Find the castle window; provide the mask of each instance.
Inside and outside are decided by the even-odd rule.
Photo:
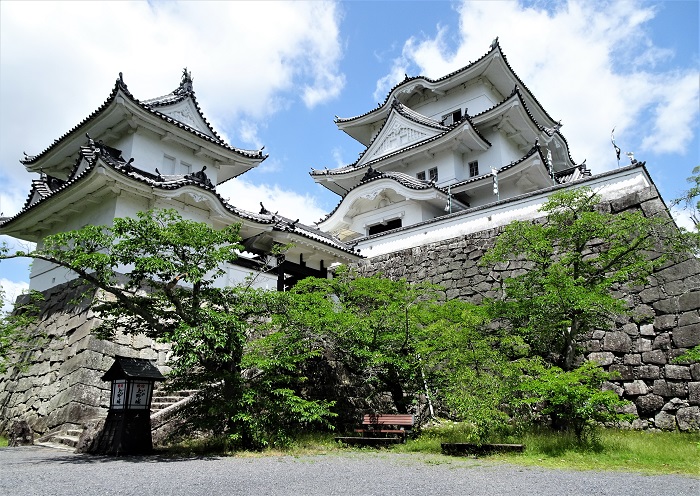
[[[479,175],[479,168],[478,161],[473,161],[468,163],[469,169],[469,173],[470,177],[474,177]]]
[[[438,180],[438,169],[439,168],[435,167],[428,170],[429,180],[432,182],[437,182]]]
[[[398,218],[386,222],[374,225],[368,227],[368,235],[378,234],[384,232],[394,229],[402,227],[402,218]]]
[[[462,119],[462,113],[461,109],[457,109],[457,110],[452,112],[448,114],[443,115],[441,120],[443,125],[448,126],[452,125],[458,122]]]
[[[161,174],[170,175],[175,174],[175,169],[176,159],[168,155],[164,155],[162,163],[162,170],[160,170]]]
[[[418,172],[416,176],[417,178],[417,179],[425,181],[426,179],[426,172],[424,171],[420,171],[422,172]]]

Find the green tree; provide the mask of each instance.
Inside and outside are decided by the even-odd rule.
[[[614,391],[602,390],[602,384],[610,378],[610,374],[606,372],[597,364],[589,361],[579,367],[569,371],[564,371],[557,367],[542,364],[533,367],[535,362],[531,362],[528,374],[524,375],[518,387],[518,403],[532,407],[531,420],[537,421],[542,416],[548,416],[556,428],[572,430],[580,443],[590,439],[600,423],[613,423],[630,420],[635,416],[628,414],[620,413],[620,409],[629,402],[621,400]]]
[[[420,316],[424,324],[417,340],[417,348],[421,356],[426,378],[441,416],[469,423],[473,428],[470,433],[471,441],[481,443],[512,433],[514,429],[513,395],[522,375],[529,349],[522,339],[491,328],[487,308],[458,300],[452,300],[440,305],[435,305]]]
[[[250,284],[237,287],[219,288],[214,282],[225,272],[225,263],[234,261],[242,249],[238,224],[216,230],[203,223],[185,220],[172,210],[140,212],[135,218],[115,218],[112,226],[86,226],[79,230],[56,234],[45,238],[42,245],[32,252],[4,253],[3,258],[24,256],[47,261],[72,271],[85,283],[96,291],[94,310],[102,319],[100,335],[108,339],[119,331],[143,335],[172,345],[172,371],[169,377],[174,388],[200,389],[198,401],[194,402],[191,421],[202,427],[230,436],[231,440],[248,448],[277,442],[281,428],[259,421],[258,410],[266,397],[271,402],[264,407],[278,409],[280,417],[287,415],[286,424],[320,421],[330,414],[325,403],[305,402],[299,397],[293,383],[301,378],[276,372],[305,357],[287,349],[287,362],[276,364],[255,362],[260,353],[248,353],[256,339],[264,339],[270,313],[277,304],[277,293],[254,290]],[[271,390],[263,377],[276,373],[277,377]]]
[[[354,383],[366,386],[369,403],[386,392],[391,398],[397,412],[405,413],[424,386],[421,378],[420,359],[416,351],[417,317],[425,307],[436,300],[435,288],[428,284],[409,284],[405,280],[393,281],[380,276],[358,277],[348,271],[340,270],[333,279],[307,279],[300,282],[291,291],[294,300],[278,325],[303,335],[320,344],[332,358],[336,371],[351,376]]]
[[[495,246],[482,257],[481,264],[506,264],[512,260],[524,261],[526,270],[522,274],[503,279],[504,298],[491,302],[494,317],[505,319],[513,329],[523,335],[535,352],[543,356],[553,353],[558,364],[565,370],[572,370],[576,351],[576,339],[587,332],[608,326],[612,317],[627,310],[625,302],[612,294],[612,290],[626,284],[642,284],[653,271],[663,263],[664,257],[659,252],[665,249],[664,240],[672,235],[667,219],[662,217],[647,217],[639,210],[611,214],[601,210],[599,197],[589,187],[554,193],[539,210],[547,215],[546,221],[516,221],[508,225],[496,241]]]
[[[18,299],[13,312],[7,313],[0,309],[0,374],[4,374],[11,367],[21,370],[31,363],[31,353],[45,344],[46,336],[37,329],[39,306],[42,297],[40,293],[31,294],[23,295]],[[4,291],[0,286],[0,301],[4,300]],[[5,247],[0,247],[1,252]]]

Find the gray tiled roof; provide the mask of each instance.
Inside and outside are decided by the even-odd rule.
[[[438,83],[449,79],[459,74],[468,70],[488,57],[493,53],[498,51],[506,66],[517,82],[517,85],[525,89],[532,98],[539,106],[547,117],[554,121],[554,119],[549,115],[526,85],[522,81],[513,70],[501,48],[500,43],[497,41],[491,45],[488,52],[478,59],[465,66],[437,79],[433,79],[423,76],[417,76],[409,77],[407,74],[404,80],[398,83],[388,91],[383,103],[378,104],[376,108],[357,116],[346,118],[336,118],[335,123],[348,122],[359,119],[365,116],[379,111],[387,104],[391,95],[397,88],[415,81],[424,81],[430,83]]]
[[[45,175],[32,183],[32,189],[22,209],[15,216],[0,219],[0,227],[4,226],[34,207],[76,184],[93,170],[99,159],[106,165],[130,178],[160,189],[172,190],[191,185],[207,190],[217,198],[226,209],[237,217],[258,223],[272,225],[274,230],[290,232],[325,244],[349,253],[353,253],[353,248],[329,234],[324,233],[318,229],[276,214],[251,212],[231,205],[219,195],[203,171],[181,175],[168,175],[156,174],[140,169],[133,165],[133,160],[125,161],[120,150],[89,139],[87,145],[81,147],[79,156],[67,181],[60,181]]]
[[[444,190],[435,186],[432,182],[418,179],[410,175],[400,172],[389,171],[385,172],[381,171],[373,171],[369,166],[368,172],[362,180],[357,185],[350,189],[332,211],[318,221],[318,223],[325,221],[335,213],[343,202],[348,193],[353,190],[370,182],[382,179],[391,179],[408,188],[416,190],[435,189],[444,193]]]
[[[228,144],[216,133],[203,115],[192,90],[178,92],[177,89],[168,95],[149,100],[140,101],[133,96],[129,90],[120,73],[110,94],[103,104],[72,128],[57,139],[48,147],[36,155],[25,155],[21,163],[29,165],[37,161],[64,140],[81,132],[85,132],[87,125],[108,109],[120,92],[133,102],[144,110],[201,138],[225,149],[236,153],[244,157],[264,160],[268,155],[263,155],[262,150],[246,150],[237,148]],[[162,113],[158,109],[158,107],[186,99],[191,98],[200,115],[201,119],[205,122],[212,136],[195,129],[184,123]]]
[[[404,152],[437,140],[459,127],[462,123],[467,122],[482,141],[491,147],[491,144],[476,128],[469,117],[465,115],[461,120],[449,126],[446,126],[437,121],[412,110],[395,99],[392,105],[392,111],[395,111],[406,118],[414,122],[432,127],[441,131],[439,134],[425,139],[404,147],[366,162],[361,165],[358,165],[364,156],[370,149],[375,140],[380,136],[381,131],[377,133],[373,139],[363,151],[361,152],[356,161],[351,164],[338,168],[322,170],[312,170],[310,176],[336,175],[356,171],[368,166],[373,165]],[[382,126],[386,125],[387,119]]]

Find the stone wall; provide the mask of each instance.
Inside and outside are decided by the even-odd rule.
[[[618,296],[626,300],[632,309],[631,315],[619,318],[611,329],[592,332],[581,340],[582,355],[578,358],[599,361],[607,370],[619,373],[619,378],[606,386],[633,402],[628,409],[640,416],[633,426],[637,428],[700,430],[700,364],[680,365],[671,363],[673,359],[688,349],[700,343],[700,261],[692,256],[679,263],[669,264],[655,273],[646,286],[620,291]],[[444,299],[458,298],[478,304],[485,297],[497,296],[497,279],[523,270],[522,262],[514,261],[499,267],[479,267],[479,259],[493,244],[500,229],[492,229],[437,243],[425,245],[361,261],[355,267],[360,275],[370,276],[379,272],[390,278],[405,278],[410,281],[429,281],[442,286]],[[640,207],[647,216],[667,210],[655,189],[655,187],[608,202],[606,206],[613,213]]]
[[[84,289],[70,282],[44,291],[44,301],[41,305],[39,328],[48,338],[44,346],[32,353],[28,367],[24,370],[10,368],[4,376],[0,376],[0,432],[4,432],[15,420],[26,420],[36,433],[41,434],[65,428],[78,427],[85,420],[106,415],[110,397],[109,384],[100,379],[113,363],[115,355],[135,357],[155,360],[162,372],[168,372],[163,365],[168,357],[169,347],[155,342],[143,336],[118,335],[113,342],[97,339],[92,332],[98,322],[90,309],[90,299],[84,299],[79,303],[74,302]]]

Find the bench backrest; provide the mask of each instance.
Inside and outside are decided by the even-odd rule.
[[[388,425],[407,426],[412,427],[414,424],[414,416],[409,414],[365,414],[363,418],[363,425]]]

